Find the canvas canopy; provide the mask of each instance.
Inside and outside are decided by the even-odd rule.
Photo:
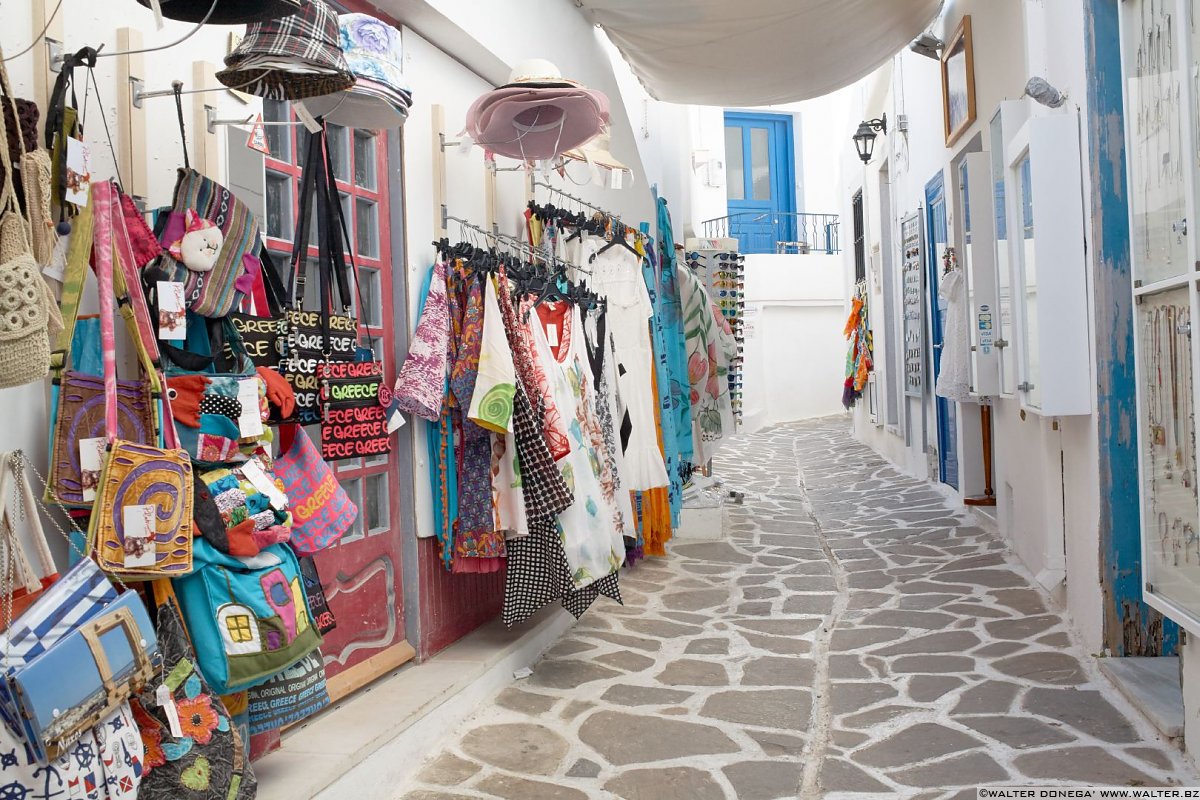
[[[574,0],[584,14],[607,33],[652,96],[659,100],[687,104],[755,106],[788,103],[818,97],[853,83],[879,67],[924,31],[939,14],[943,0]]]

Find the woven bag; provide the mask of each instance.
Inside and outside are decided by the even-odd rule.
[[[52,299],[31,251],[28,224],[20,210],[13,180],[13,168],[7,147],[0,147],[0,161],[5,171],[5,178],[0,190],[0,389],[42,380],[49,373],[50,353],[48,330]],[[4,63],[0,58],[0,85],[3,89],[6,102],[11,102],[12,96]],[[7,131],[0,113],[0,142],[7,139]]]

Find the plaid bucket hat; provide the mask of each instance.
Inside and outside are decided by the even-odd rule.
[[[160,0],[162,14],[165,18],[198,24],[207,17],[206,24],[245,24],[270,20],[298,13],[304,4],[304,0]],[[151,0],[137,0],[142,6],[151,7]]]
[[[216,78],[226,86],[270,99],[294,101],[342,91],[354,85],[355,79],[341,50],[337,17],[324,0],[310,0],[298,13],[279,19],[248,25],[245,37],[225,59],[226,69],[217,73]]]

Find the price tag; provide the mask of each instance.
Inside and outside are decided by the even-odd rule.
[[[259,390],[259,377],[240,379],[238,389],[238,400],[241,406],[241,413],[238,422],[241,438],[248,439],[256,439],[262,437],[264,429],[261,417]]]
[[[287,498],[278,488],[262,468],[257,461],[251,460],[241,466],[243,474],[260,493],[267,497],[271,506],[278,510],[282,511],[287,508]]]
[[[610,175],[609,188],[616,190],[622,189],[624,180],[624,169],[610,169]]]
[[[171,690],[164,684],[158,687],[155,694],[157,705],[164,710],[172,736],[180,739],[183,735],[177,708],[175,704]]]
[[[557,347],[559,343],[558,326],[554,324],[550,324],[546,326],[547,343],[552,347]]]
[[[79,441],[82,499],[86,501],[94,501],[95,499],[107,443],[105,437],[84,438]]]
[[[317,133],[321,131],[322,126],[307,108],[303,102],[297,101],[292,104],[292,107],[306,129],[311,133]]]
[[[173,281],[157,281],[157,294],[159,306],[159,339],[166,341],[182,341],[186,339],[186,319],[185,288],[183,282]]]

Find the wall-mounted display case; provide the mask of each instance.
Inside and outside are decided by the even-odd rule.
[[[970,343],[970,386],[973,397],[992,397],[1000,394],[1000,351],[997,347],[999,332],[998,276],[996,256],[994,203],[990,153],[985,152],[968,153],[959,166],[959,181],[963,226],[962,264],[967,280],[968,324]]]
[[[1093,409],[1092,350],[1088,311],[1088,290],[1078,118],[1075,113],[1066,111],[1031,117],[1020,129],[1012,133],[1005,143],[1005,190],[1016,195],[1007,200],[1007,247],[1012,267],[1017,351],[1017,394],[1024,408],[1046,417],[1089,415]]]
[[[1195,634],[1200,635],[1200,498],[1197,476],[1194,375],[1200,363],[1200,343],[1195,335],[1200,303],[1200,251],[1188,221],[1196,219],[1200,181],[1200,38],[1195,0],[1126,0],[1122,5],[1121,31],[1125,103],[1125,139],[1134,307],[1134,348],[1137,377],[1138,418],[1137,439],[1140,463],[1143,585],[1145,601]]]

